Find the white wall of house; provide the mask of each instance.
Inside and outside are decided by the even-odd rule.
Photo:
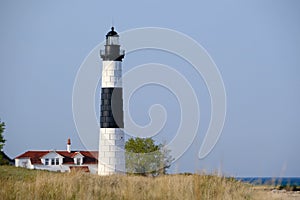
[[[15,159],[15,166],[18,167],[22,167],[32,169],[34,169],[34,167],[31,163],[30,158],[22,158],[18,159]]]
[[[98,172],[98,164],[91,164],[86,166],[90,167],[89,168],[91,174],[97,174]]]
[[[69,166],[63,165],[34,165],[34,169],[45,170],[59,172],[69,172],[70,170]]]

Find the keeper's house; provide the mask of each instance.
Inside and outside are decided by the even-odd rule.
[[[28,151],[20,155],[15,158],[15,167],[24,167],[30,169],[37,169],[53,171],[62,172],[69,172],[72,170],[82,170],[93,174],[97,174],[98,164],[98,151],[71,151],[71,142],[69,138],[68,140],[67,147],[67,151],[58,151],[54,150],[44,151]]]

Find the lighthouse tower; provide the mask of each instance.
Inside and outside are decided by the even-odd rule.
[[[102,81],[101,96],[100,129],[99,155],[98,164],[98,175],[107,175],[125,172],[125,158],[124,145],[125,147],[124,133],[121,128],[124,128],[123,113],[122,84],[120,80],[122,75],[122,60],[125,54],[124,50],[120,50],[119,37],[113,26],[106,36],[105,50],[100,50],[100,56],[103,60],[102,65]]]

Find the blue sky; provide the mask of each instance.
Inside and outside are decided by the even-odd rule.
[[[225,125],[219,141],[209,156],[202,160],[197,157],[199,149],[209,122],[210,112],[209,96],[202,78],[194,75],[188,64],[173,55],[162,52],[146,50],[127,55],[123,64],[125,71],[143,63],[156,62],[167,64],[184,74],[193,86],[200,100],[201,118],[199,133],[191,147],[172,167],[172,172],[221,170],[225,174],[239,176],[300,176],[300,160],[299,156],[300,128],[300,94],[299,90],[300,82],[300,28],[299,24],[300,14],[300,2],[296,0],[292,1],[267,0],[263,1],[256,0],[240,1],[235,0],[215,1],[144,1],[15,1],[0,1],[0,89],[1,93],[0,116],[7,126],[5,137],[7,141],[4,150],[9,156],[14,157],[29,149],[64,149],[69,136],[72,140],[72,147],[78,149],[84,148],[77,134],[72,114],[72,92],[76,74],[81,64],[90,51],[103,40],[113,21],[117,31],[121,32],[134,28],[154,26],[177,30],[193,38],[206,49],[220,70],[226,90],[227,98],[227,113]],[[139,89],[132,99],[131,111],[138,124],[146,124],[148,120],[147,111],[149,106],[158,102],[165,105],[167,111],[176,114],[171,114],[165,127],[156,139],[167,140],[172,137],[178,123],[178,105],[172,94],[160,87],[150,86]],[[97,113],[98,105],[94,105]]]

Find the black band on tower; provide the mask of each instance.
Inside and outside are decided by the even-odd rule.
[[[103,128],[124,128],[123,115],[123,109],[122,88],[102,88],[101,93],[101,108],[100,123],[100,127]]]

